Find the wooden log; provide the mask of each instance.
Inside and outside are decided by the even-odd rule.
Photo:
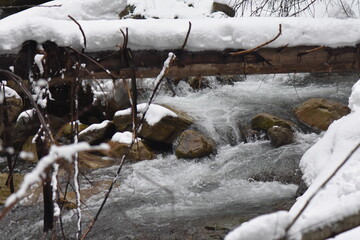
[[[153,50],[144,50],[132,51],[137,78],[156,77],[160,72],[169,52],[173,52],[178,56],[175,62],[168,71],[168,77],[208,76],[219,75],[254,74],[291,73],[310,72],[359,72],[359,47],[348,47],[334,48],[319,46],[305,46],[289,47],[285,46],[282,48],[264,48],[246,54],[233,56],[229,54],[240,49],[229,49],[222,51],[207,51],[195,52],[181,51],[176,49],[159,51]],[[82,56],[68,48],[59,47],[54,43],[49,42],[43,44],[47,57],[45,64],[45,77],[51,77],[53,83],[66,81],[77,75],[73,67],[76,62],[85,64],[88,73],[86,77],[100,79],[110,78],[109,76],[100,66],[89,60],[90,57],[95,60],[114,75],[120,78],[130,78],[131,72],[120,52],[103,51],[99,52],[85,53],[89,58]],[[33,60],[37,51],[35,42],[27,42],[18,54],[6,55],[0,55],[0,68],[7,69],[13,65],[16,74],[25,79],[29,79],[29,69],[33,72],[34,78],[39,77],[39,71]]]

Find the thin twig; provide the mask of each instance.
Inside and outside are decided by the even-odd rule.
[[[314,192],[308,199],[305,203],[305,204],[300,210],[291,222],[286,228],[285,231],[287,236],[289,230],[295,223],[308,206],[314,197],[318,194],[321,189],[325,187],[325,186],[336,174],[349,160],[353,155],[360,147],[360,143],[355,146],[355,147],[347,156],[341,163],[333,172],[333,173],[329,175],[326,179]]]
[[[191,31],[192,25],[190,21],[189,20],[189,25],[187,33],[183,44],[181,48],[181,51],[183,51],[186,45]]]
[[[318,47],[308,50],[307,50],[304,52],[298,53],[298,55],[296,56],[300,57],[307,54],[312,53],[325,48],[324,44],[323,46]]]
[[[80,24],[70,15],[68,15],[69,18],[77,24],[82,34],[83,38],[83,42],[84,46],[82,50],[82,54],[85,50],[87,45],[86,37],[84,32]]]
[[[11,6],[1,6],[0,9],[16,9],[23,8],[38,7],[45,7],[49,8],[56,7],[60,7],[63,5],[61,4],[57,5],[27,5]]]
[[[300,10],[290,15],[289,17],[291,17],[295,16],[300,13],[306,10],[307,9],[317,1],[318,0],[314,0],[310,2],[307,6]]]
[[[277,35],[272,39],[254,48],[246,50],[235,52],[230,53],[230,55],[234,56],[239,55],[247,54],[255,51],[262,47],[267,45],[271,43],[277,39],[282,33],[282,26],[283,25],[279,24],[279,31]]]

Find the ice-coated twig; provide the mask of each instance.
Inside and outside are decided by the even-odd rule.
[[[0,213],[0,220],[20,201],[25,197],[28,190],[34,185],[38,183],[41,183],[46,175],[45,171],[51,166],[59,159],[63,158],[69,162],[73,162],[73,157],[76,153],[84,151],[89,151],[108,150],[109,146],[106,144],[101,144],[97,146],[91,146],[85,142],[81,142],[81,143],[62,146],[58,146],[54,145],[50,148],[49,154],[45,156],[40,160],[35,168],[29,173],[25,175],[24,180],[21,186],[18,191],[8,197],[8,199],[6,200],[4,209]]]
[[[57,178],[59,169],[59,164],[55,163],[54,165],[53,163],[53,170],[51,180],[51,184],[53,193],[52,198],[54,205],[54,217],[59,217],[60,215],[60,209],[58,204],[56,200],[57,200],[57,196],[58,184]]]
[[[168,55],[168,57],[165,61],[162,69],[158,76],[156,77],[155,82],[155,87],[151,96],[148,102],[144,108],[143,111],[142,115],[137,131],[140,131],[142,126],[143,121],[147,112],[149,108],[162,81],[166,75],[171,63],[175,60],[176,56],[174,53],[170,52]]]
[[[75,153],[74,162],[74,184],[76,196],[77,214],[78,219],[77,224],[77,230],[76,239],[80,239],[79,238],[81,235],[81,221],[82,217],[81,208],[81,199],[79,183],[78,179],[79,175],[78,160],[78,153]]]

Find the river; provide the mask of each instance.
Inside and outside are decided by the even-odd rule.
[[[289,208],[294,201],[301,173],[297,167],[302,154],[322,136],[304,131],[296,134],[296,143],[278,148],[273,148],[267,140],[251,141],[244,143],[240,133],[241,126],[247,125],[253,116],[264,111],[296,122],[292,109],[300,103],[312,97],[321,97],[347,104],[352,85],[357,81],[358,76],[353,74],[283,74],[281,75],[252,75],[228,85],[222,85],[213,77],[209,79],[208,87],[200,91],[194,91],[186,84],[182,82],[174,88],[177,96],[173,97],[171,92],[164,88],[156,98],[157,103],[165,104],[185,112],[197,121],[195,127],[214,139],[218,148],[217,155],[194,161],[180,160],[171,154],[161,154],[154,160],[125,165],[121,173],[119,183],[113,190],[110,198],[88,239],[221,239],[231,229],[242,222],[262,214]],[[41,204],[31,207],[19,206],[2,221],[0,232],[1,239],[36,239],[41,237],[42,223],[42,215]],[[104,194],[98,194],[85,200],[87,205],[83,210],[84,228],[99,207]],[[113,167],[97,170],[86,176],[93,181],[111,180],[118,167]],[[74,236],[76,229],[76,212],[64,211],[63,220],[67,236]],[[145,89],[153,87],[151,80],[144,80],[138,85]],[[83,178],[81,186],[85,187],[89,184]],[[267,181],[258,181],[264,174]]]

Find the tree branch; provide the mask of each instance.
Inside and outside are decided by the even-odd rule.
[[[282,33],[282,26],[283,25],[279,24],[279,31],[277,35],[272,39],[254,48],[247,50],[235,52],[230,53],[230,55],[234,56],[247,54],[255,51],[262,47],[267,45],[276,40]]]

